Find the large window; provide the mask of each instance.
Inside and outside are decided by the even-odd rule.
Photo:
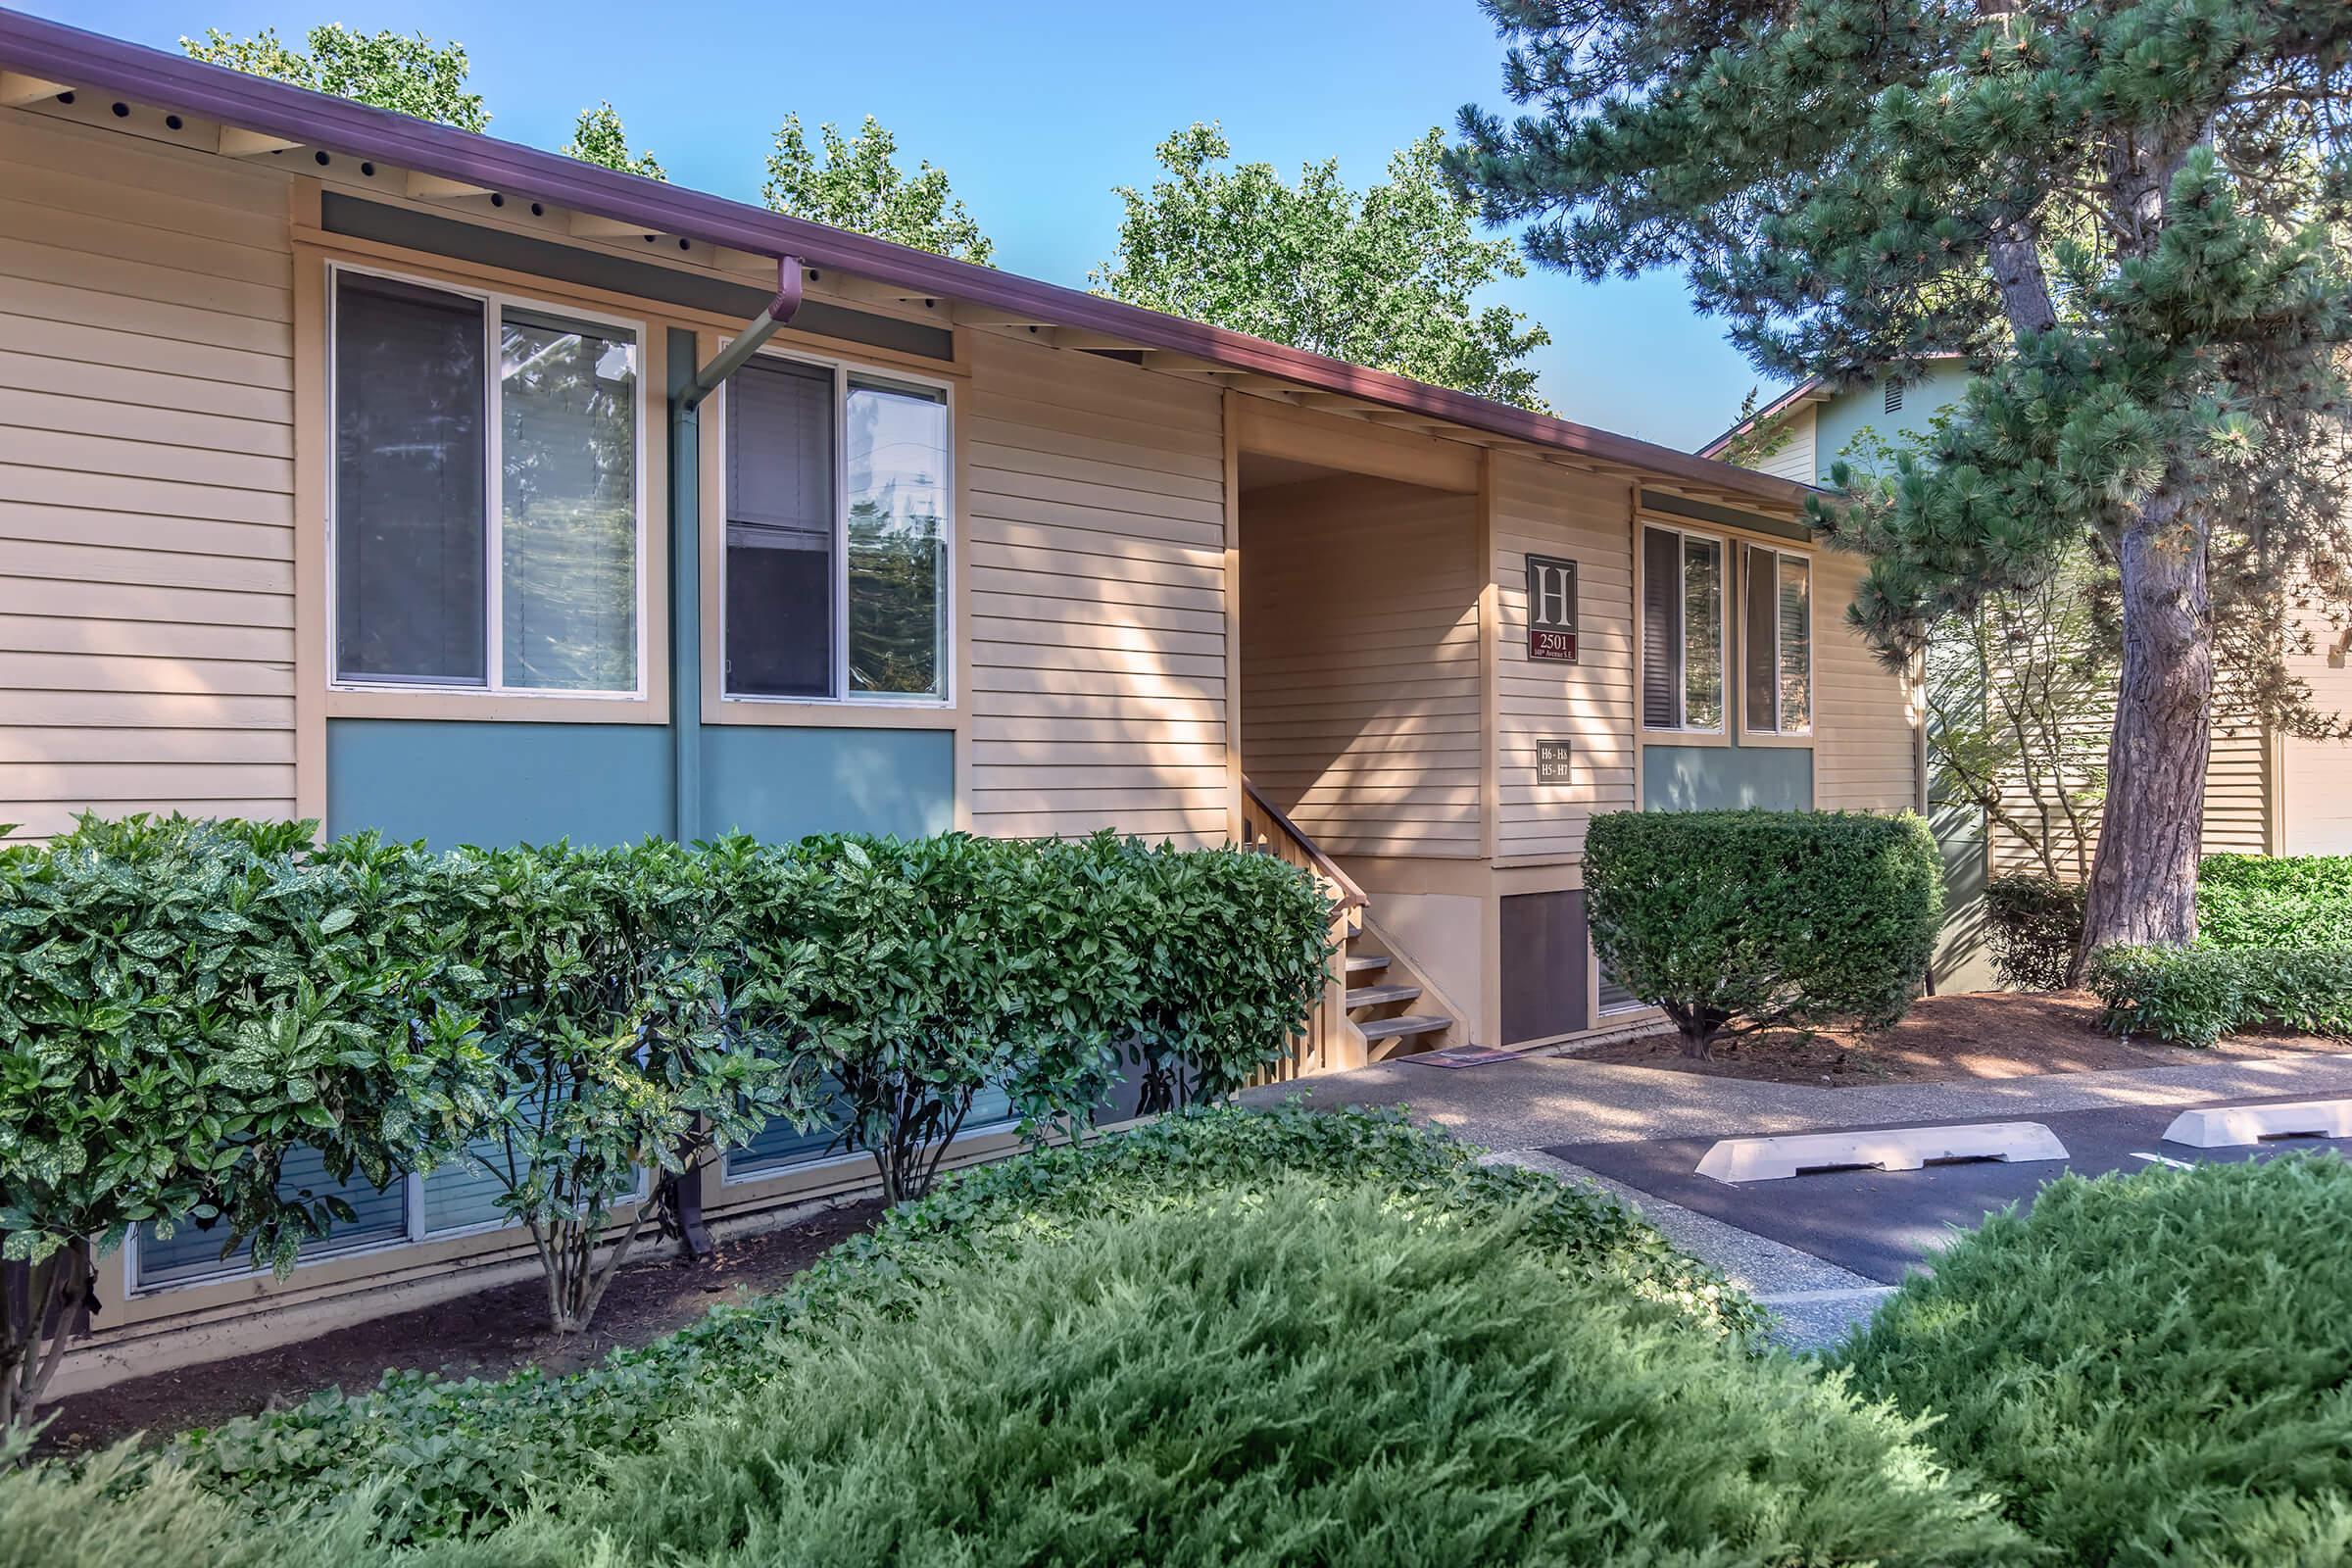
[[[737,371],[728,384],[725,408],[724,692],[738,698],[935,702],[947,699],[951,475],[948,395],[936,387],[763,354]]]
[[[341,683],[532,693],[636,696],[641,689],[642,491],[639,334],[633,328],[508,300],[338,270],[333,282],[335,677]]]
[[[1743,656],[1743,717],[1746,730],[1762,734],[1804,735],[1812,729],[1812,679],[1810,560],[1806,556],[1751,544],[1745,548]]]
[[[1644,729],[1720,733],[1724,725],[1725,663],[1724,653],[1724,543],[1720,538],[1658,525],[1645,525],[1642,532],[1642,722]]]

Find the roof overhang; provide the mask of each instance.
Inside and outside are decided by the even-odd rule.
[[[0,8],[0,67],[33,82],[104,91],[233,126],[249,135],[382,161],[465,185],[527,196],[615,222],[778,259],[790,256],[909,291],[992,308],[1004,318],[1086,332],[1496,436],[1588,463],[1697,488],[1775,511],[1801,508],[1810,488],[1702,457],[1071,289],[950,259],[506,141],[430,122]]]

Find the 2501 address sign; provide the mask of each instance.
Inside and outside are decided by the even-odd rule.
[[[1575,561],[1529,554],[1527,558],[1528,657],[1533,660],[1578,662],[1578,566]]]

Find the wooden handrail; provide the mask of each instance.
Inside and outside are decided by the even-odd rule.
[[[1246,776],[1242,782],[1248,801],[1284,833],[1315,871],[1337,887],[1341,894],[1340,909],[1344,911],[1367,906],[1368,900],[1361,888],[1310,838],[1298,829],[1285,813],[1265,799]]]

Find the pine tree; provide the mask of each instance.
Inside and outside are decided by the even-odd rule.
[[[2352,615],[2352,529],[2346,522],[2347,349],[2352,318],[2345,240],[2352,189],[2352,9],[2341,0],[1483,0],[1511,44],[1503,85],[1527,113],[1510,122],[1471,107],[1447,166],[1494,221],[1526,221],[1531,256],[1592,276],[1674,265],[1766,373],[1855,379],[1959,350],[1978,378],[1929,457],[1817,514],[1816,524],[1873,558],[1851,616],[1886,658],[1908,665],[1942,617],[1969,612],[1986,594],[2035,586],[2085,546],[2117,574],[2123,620],[2122,667],[2101,837],[2091,875],[2084,944],[2190,940],[2219,621],[2270,720],[2292,719],[2298,692],[2281,665],[2291,613]]]

